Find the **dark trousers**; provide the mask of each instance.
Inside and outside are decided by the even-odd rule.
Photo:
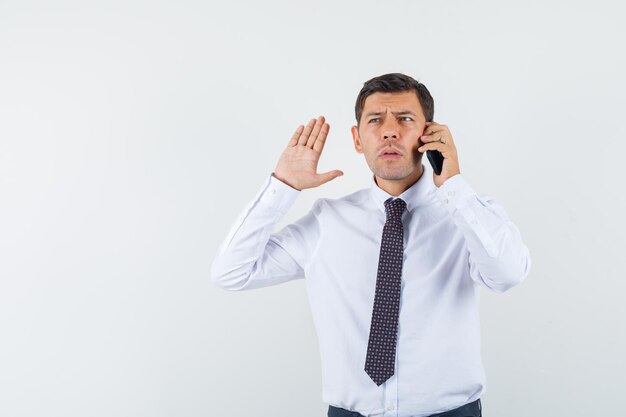
[[[435,414],[429,417],[482,417],[481,408],[482,410],[480,399],[455,409],[443,413]],[[327,417],[366,417],[359,413],[332,406],[329,406]]]

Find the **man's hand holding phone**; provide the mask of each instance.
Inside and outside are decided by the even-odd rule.
[[[326,140],[330,127],[322,115],[316,119],[312,119],[306,126],[302,125],[298,126],[281,156],[274,171],[274,176],[278,179],[295,189],[302,190],[319,186],[344,174],[339,170],[335,170],[324,173],[318,174],[317,171],[318,162]]]
[[[433,179],[436,186],[439,187],[448,179],[460,173],[457,151],[451,134],[449,128],[445,125],[439,124],[435,122],[426,122],[426,127],[422,135],[419,139],[423,145],[418,148],[419,152],[425,153],[428,151],[439,151],[443,157],[443,163],[440,175],[433,173]]]

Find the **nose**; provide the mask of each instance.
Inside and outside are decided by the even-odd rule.
[[[381,132],[384,140],[397,140],[399,137],[399,132],[398,125],[395,118],[389,117],[384,122]]]

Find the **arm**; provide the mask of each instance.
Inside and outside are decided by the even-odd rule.
[[[524,280],[528,275],[531,264],[530,255],[518,229],[510,220],[503,207],[498,204],[493,198],[478,196],[461,175],[456,175],[447,180],[437,191],[437,197],[447,208],[457,226],[463,234],[469,251],[469,260],[470,274],[473,280],[486,286],[496,292],[503,292]]]
[[[273,228],[284,216],[299,194],[300,190],[319,186],[343,174],[339,169],[318,175],[317,166],[329,129],[323,116],[310,121],[306,127],[301,125],[296,130],[280,158],[275,171],[266,182],[257,195],[245,209],[231,229],[230,233],[222,244],[213,262],[211,270],[212,282],[225,289],[232,290],[252,289],[277,284],[297,278],[303,278],[305,266],[309,256],[313,251],[319,232],[316,214],[318,209],[317,203],[308,214],[296,222],[287,226],[277,233],[272,234]]]
[[[442,171],[440,175],[433,174],[433,180],[438,188],[437,193],[438,198],[447,208],[456,224],[462,232],[468,247],[470,275],[474,281],[480,283],[497,292],[503,292],[521,282],[528,275],[531,263],[528,249],[523,242],[519,231],[508,217],[504,209],[492,198],[478,196],[465,181],[460,172],[457,153],[453,138],[448,127],[434,122],[428,122],[423,134],[419,139],[423,145],[418,148],[421,153],[430,150],[439,150],[444,158]]]
[[[309,255],[313,250],[319,232],[315,213],[317,205],[306,215],[294,223],[287,226],[277,233],[272,233],[274,228],[282,219],[297,197],[301,193],[271,175],[266,181],[257,195],[242,212],[221,245],[212,265],[211,271],[212,281],[222,288],[229,290],[239,290],[252,289],[279,284],[291,280],[304,277],[304,267]]]

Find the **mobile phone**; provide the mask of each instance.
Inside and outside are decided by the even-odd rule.
[[[444,158],[440,151],[434,150],[428,150],[427,152],[426,150],[427,157],[436,175],[440,175],[442,170]]]

